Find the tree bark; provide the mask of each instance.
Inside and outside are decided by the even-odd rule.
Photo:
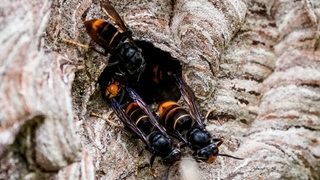
[[[178,179],[192,177],[185,174],[191,164],[195,165],[196,178],[207,179],[320,179],[320,66],[319,33],[320,4],[317,0],[283,1],[251,0],[247,1],[239,0],[220,1],[216,0],[204,0],[142,1],[115,1],[111,2],[133,32],[134,39],[151,42],[157,47],[178,58],[183,66],[183,77],[195,93],[201,112],[206,118],[207,130],[215,137],[223,137],[224,141],[219,152],[245,158],[238,160],[219,156],[213,164],[199,163],[192,163],[188,149],[184,149],[182,161],[169,168],[169,179]],[[0,64],[0,179],[144,179],[161,179],[164,175],[167,167],[158,158],[154,164],[154,174],[148,165],[151,154],[145,150],[139,159],[139,152],[144,149],[143,143],[133,138],[124,129],[112,126],[98,118],[90,116],[93,111],[115,122],[120,123],[111,109],[101,98],[96,80],[109,58],[90,50],[64,42],[63,38],[97,47],[88,36],[83,25],[83,20],[108,18],[101,10],[98,1],[91,0],[43,1],[24,2],[19,0],[14,2],[5,0],[0,7]],[[138,175],[135,169],[137,163],[139,168]]]

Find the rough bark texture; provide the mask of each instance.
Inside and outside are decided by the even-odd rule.
[[[320,3],[316,0],[247,0],[202,0],[148,1],[139,1],[112,1],[113,5],[124,18],[135,39],[148,41],[180,60],[183,65],[184,78],[194,91],[203,116],[212,109],[216,109],[207,115],[207,128],[214,137],[224,137],[225,142],[220,148],[220,152],[246,158],[241,161],[219,156],[214,164],[195,163],[197,176],[206,179],[320,179],[320,57],[319,42]],[[29,2],[4,0],[0,6],[0,149],[0,179],[136,179],[154,179],[148,164],[151,154],[145,150],[138,162],[140,169],[136,176],[135,171],[139,152],[145,147],[140,141],[133,138],[121,128],[111,126],[101,119],[89,116],[93,112],[98,113],[111,120],[119,122],[107,104],[101,99],[96,79],[109,58],[88,49],[86,49],[63,42],[63,38],[86,44],[95,45],[86,33],[82,22],[91,18],[107,18],[100,9],[99,1],[89,0],[79,0],[53,1],[45,0]],[[170,170],[169,179],[179,179],[190,176],[180,174],[189,171],[177,163]],[[158,158],[154,164],[156,179],[161,179],[167,167]],[[186,150],[183,155],[187,158],[190,153]],[[188,160],[184,160],[179,164],[186,164]]]

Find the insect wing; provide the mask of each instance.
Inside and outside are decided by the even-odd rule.
[[[108,0],[107,0],[103,2],[101,2],[101,7],[102,9],[114,23],[115,23],[125,32],[129,31],[128,30],[121,18],[120,16],[114,8],[110,3]]]
[[[188,105],[191,111],[191,116],[195,119],[197,123],[201,128],[205,128],[205,126],[200,114],[197,105],[196,107],[195,99],[194,95],[190,87],[185,83],[181,77],[175,76],[176,83],[181,92],[182,95],[184,99]]]
[[[169,135],[177,139],[178,140],[183,142],[183,144],[179,146],[182,147],[186,145],[187,145],[188,141],[176,130],[169,130],[167,131]]]
[[[118,102],[114,99],[109,100],[111,101],[111,106],[112,108],[119,118],[124,124],[127,127],[136,135],[150,148],[151,148],[151,146],[145,135],[141,132],[141,130],[134,125],[130,118],[120,106]]]
[[[146,104],[142,99],[133,89],[126,87],[126,89],[130,96],[139,106],[149,117],[151,123],[164,135],[168,137],[168,136],[165,129],[160,125],[156,119],[156,118],[152,112]]]

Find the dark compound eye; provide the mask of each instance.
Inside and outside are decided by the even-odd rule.
[[[217,147],[213,147],[212,151],[214,155],[217,155],[219,153],[219,149]]]

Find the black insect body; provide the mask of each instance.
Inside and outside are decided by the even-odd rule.
[[[97,19],[89,20],[84,22],[87,32],[93,40],[103,48],[105,49],[105,55],[109,53],[111,54],[113,58],[111,58],[107,67],[104,71],[109,71],[103,77],[103,83],[106,88],[107,92],[102,92],[106,95],[111,95],[110,98],[118,97],[123,96],[123,92],[121,89],[122,85],[129,85],[138,83],[142,73],[144,72],[146,65],[145,59],[142,55],[141,50],[134,42],[131,35],[131,31],[127,28],[117,12],[111,5],[108,0],[104,2],[101,2],[101,7],[104,12],[108,15],[110,19],[114,21],[117,26],[123,31],[121,32],[114,26],[106,21],[101,19]]]
[[[117,12],[111,5],[109,1],[101,2],[101,8],[116,24],[123,32],[118,31],[117,28],[104,20],[97,19],[86,21],[84,23],[88,33],[93,40],[106,50],[105,54],[111,54],[108,65],[101,74],[98,79],[103,98],[110,104],[113,110],[128,130],[144,142],[149,150],[153,155],[151,159],[151,166],[156,156],[161,156],[165,164],[172,164],[180,159],[180,149],[173,144],[165,129],[159,125],[154,114],[149,108],[144,101],[133,89],[138,90],[150,85],[144,77],[148,71],[146,70],[147,64],[141,49],[133,40],[130,32],[127,28]],[[152,94],[151,90],[148,94]],[[125,106],[127,110],[124,110]],[[151,62],[149,66],[150,69]]]
[[[139,137],[146,145],[148,150],[153,154],[150,163],[152,167],[152,165],[156,156],[160,156],[165,164],[169,164],[170,165],[179,160],[180,160],[181,154],[179,147],[175,146],[165,131],[165,129],[157,123],[156,118],[138,94],[132,89],[127,87],[125,88],[129,95],[133,100],[126,108],[126,112],[114,98],[110,100],[111,105],[113,109],[116,113],[120,120],[124,123],[126,128],[135,135]]]
[[[225,156],[230,157],[236,159],[243,159],[226,154],[219,153],[219,147],[223,141],[221,138],[212,138],[209,132],[206,130],[205,125],[201,117],[198,109],[196,105],[195,100],[193,93],[191,89],[188,85],[184,83],[180,77],[175,76],[175,81],[185,101],[188,105],[190,109],[191,113],[190,113],[180,105],[178,103],[171,101],[166,101],[159,104],[158,111],[159,116],[159,121],[173,136],[189,146],[193,151],[193,155],[196,160],[206,161],[204,162],[210,163],[214,162],[217,156]]]
[[[194,121],[186,109],[181,106],[177,103],[172,101],[167,101],[160,104],[158,110],[160,123],[168,129],[172,134],[175,137],[187,145],[194,151],[193,155],[196,160],[200,160],[209,163],[213,163],[217,156],[225,156],[237,159],[241,159],[243,158],[238,158],[230,155],[224,154],[219,153],[218,147],[222,144],[223,140],[220,138],[212,138],[209,132],[205,129],[205,125],[202,122]],[[192,102],[193,102],[193,99],[188,99]]]
[[[121,100],[124,98],[125,91],[124,93],[123,87],[130,87],[136,90],[148,104],[155,102],[158,103],[165,100],[170,100],[177,101],[181,96],[180,91],[177,87],[173,75],[181,76],[181,67],[180,62],[168,53],[156,48],[150,43],[143,41],[134,41],[132,37],[132,32],[127,28],[117,12],[112,6],[109,1],[104,1],[100,3],[102,9],[108,16],[121,30],[121,32],[114,26],[106,21],[101,19],[97,19],[89,20],[84,22],[87,32],[93,40],[103,48],[105,49],[105,54],[111,53],[108,65],[100,76],[98,81],[102,88],[101,88],[103,95],[106,99],[116,98],[122,104]]]
[[[154,154],[153,158],[151,160],[151,164],[153,163],[155,155],[156,156],[161,156],[166,164],[171,164],[176,161],[180,159],[180,151],[178,148],[174,147],[170,139],[162,133],[157,130],[150,121],[150,119],[148,115],[146,115],[136,102],[132,102],[127,106],[126,111],[126,112],[133,122],[148,138],[148,140],[151,146],[152,150],[151,150]]]
[[[185,109],[175,102],[171,101],[167,101],[160,104],[158,110],[160,117],[160,123],[166,127],[172,132],[174,132],[175,137],[182,141],[191,147],[192,150],[194,151],[193,156],[198,160],[206,161],[207,163],[211,163],[215,160],[218,153],[218,148],[222,141],[222,140],[213,143],[211,136],[205,129],[201,128],[195,124],[193,120],[189,114]]]
[[[145,134],[148,135],[154,130],[153,126],[149,119],[149,116],[144,113],[144,112],[139,106],[136,102],[131,102],[126,108],[125,113],[128,115],[135,125],[136,126]]]
[[[196,159],[211,163],[215,160],[217,156],[226,156],[238,159],[242,159],[225,154],[220,154],[218,148],[222,143],[222,139],[218,138],[212,138],[206,129],[195,102],[193,93],[188,85],[182,80],[181,65],[179,61],[166,52],[161,51],[150,43],[143,41],[133,41],[131,33],[126,27],[118,14],[108,1],[101,3],[101,7],[123,32],[118,31],[114,26],[104,20],[99,19],[84,21],[88,33],[94,41],[104,48],[106,52],[111,54],[108,65],[101,74],[98,80],[102,93],[103,98],[110,103],[112,108],[121,121],[125,124],[126,128],[142,140],[153,155],[151,159],[151,164],[156,156],[162,157],[165,163],[171,164],[180,159],[180,150],[172,142],[167,133],[165,128],[160,125],[157,118],[147,105],[148,104],[166,102],[159,105],[160,123],[170,131],[172,135],[187,144],[194,152],[193,154]],[[189,113],[179,105],[173,102],[178,101],[182,95],[191,112]],[[127,107],[125,111],[122,107]]]

